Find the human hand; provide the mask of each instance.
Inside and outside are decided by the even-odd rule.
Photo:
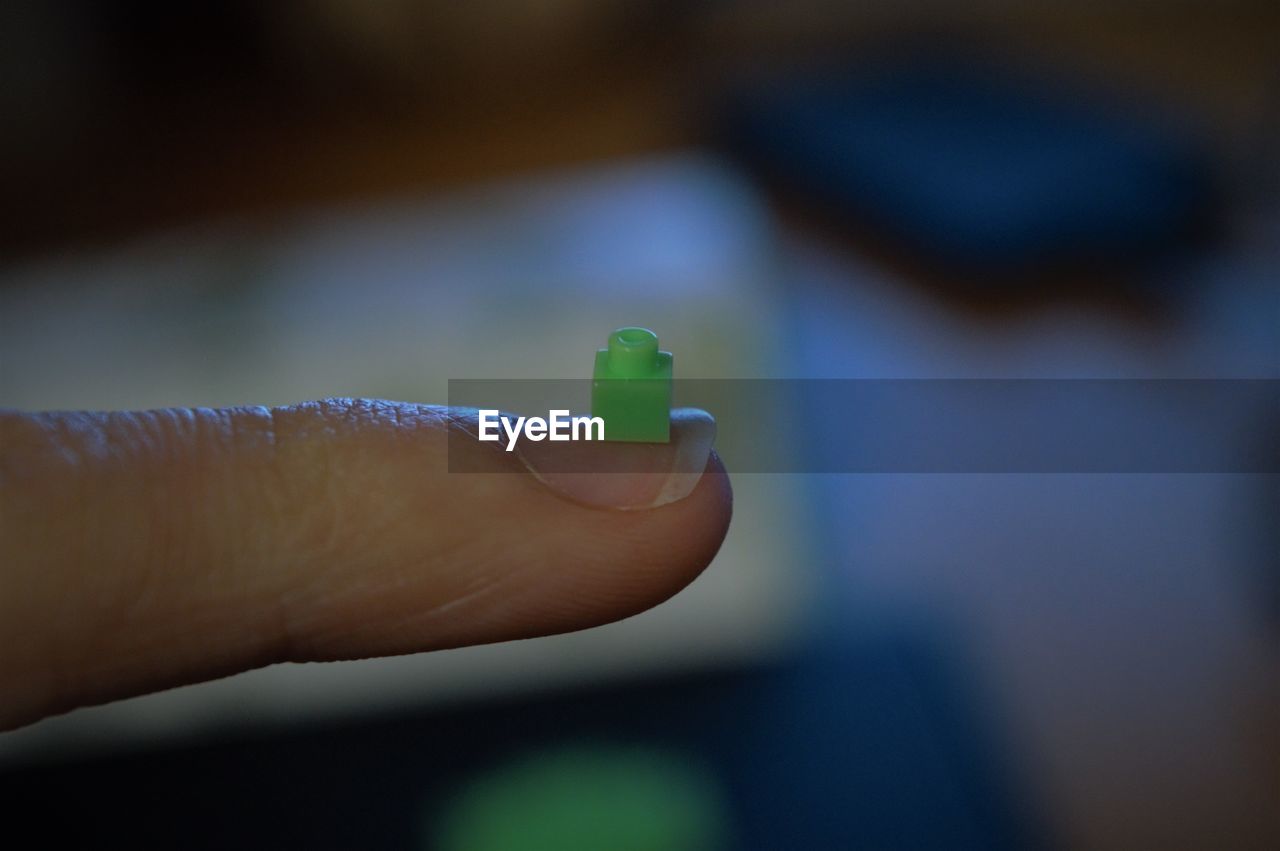
[[[367,400],[330,400],[282,408],[176,409],[144,412],[0,414],[0,730],[70,709],[286,661],[324,661],[408,653],[566,632],[623,618],[661,602],[689,583],[714,557],[727,530],[732,506],[727,475],[711,448],[715,422],[699,411],[673,414],[671,444],[646,447],[661,473],[582,476],[531,475],[496,444],[446,440],[469,423],[446,408]],[[509,474],[450,474],[448,452],[464,451]]]

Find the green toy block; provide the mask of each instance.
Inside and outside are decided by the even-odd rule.
[[[670,438],[670,411],[672,396],[673,357],[671,353],[658,350],[658,337],[649,329],[630,327],[616,330],[608,338],[607,348],[599,350],[596,355],[592,389],[592,416],[604,419],[604,439],[612,441],[667,443]]]

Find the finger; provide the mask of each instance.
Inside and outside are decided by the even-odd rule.
[[[276,409],[170,410],[136,413],[0,414],[0,694],[0,727],[13,726],[75,706],[215,677],[275,662],[330,660],[405,653],[570,631],[626,617],[662,601],[691,581],[714,556],[727,529],[732,503],[726,475],[711,450],[707,415],[674,416],[671,445],[647,447],[649,461],[598,486],[583,476],[531,475],[528,467],[556,467],[488,443],[455,439],[469,421],[440,408],[364,400],[336,400]]]

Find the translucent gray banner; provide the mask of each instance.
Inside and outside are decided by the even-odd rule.
[[[673,382],[673,407],[696,407],[713,414],[719,427],[715,446],[730,472],[760,473],[1280,473],[1280,381],[1272,379],[1062,380],[678,379]],[[463,379],[449,381],[449,403],[457,416],[448,451],[451,472],[489,472],[520,469],[502,460],[504,454],[517,456],[527,444],[523,438],[506,454],[506,438],[477,450],[476,408],[546,418],[551,410],[590,413],[591,380]],[[609,442],[586,447],[576,442],[537,445],[539,468],[563,472],[603,472],[650,471],[655,461],[645,449]]]

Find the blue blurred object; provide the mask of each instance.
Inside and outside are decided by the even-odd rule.
[[[933,58],[821,74],[813,73],[745,87],[730,98],[725,117],[726,141],[735,151],[773,177],[875,231],[901,248],[954,274],[1003,275],[1061,267],[1091,266],[1166,255],[1206,229],[1212,213],[1212,178],[1208,157],[1188,130],[1128,103],[1017,72],[961,59]]]

